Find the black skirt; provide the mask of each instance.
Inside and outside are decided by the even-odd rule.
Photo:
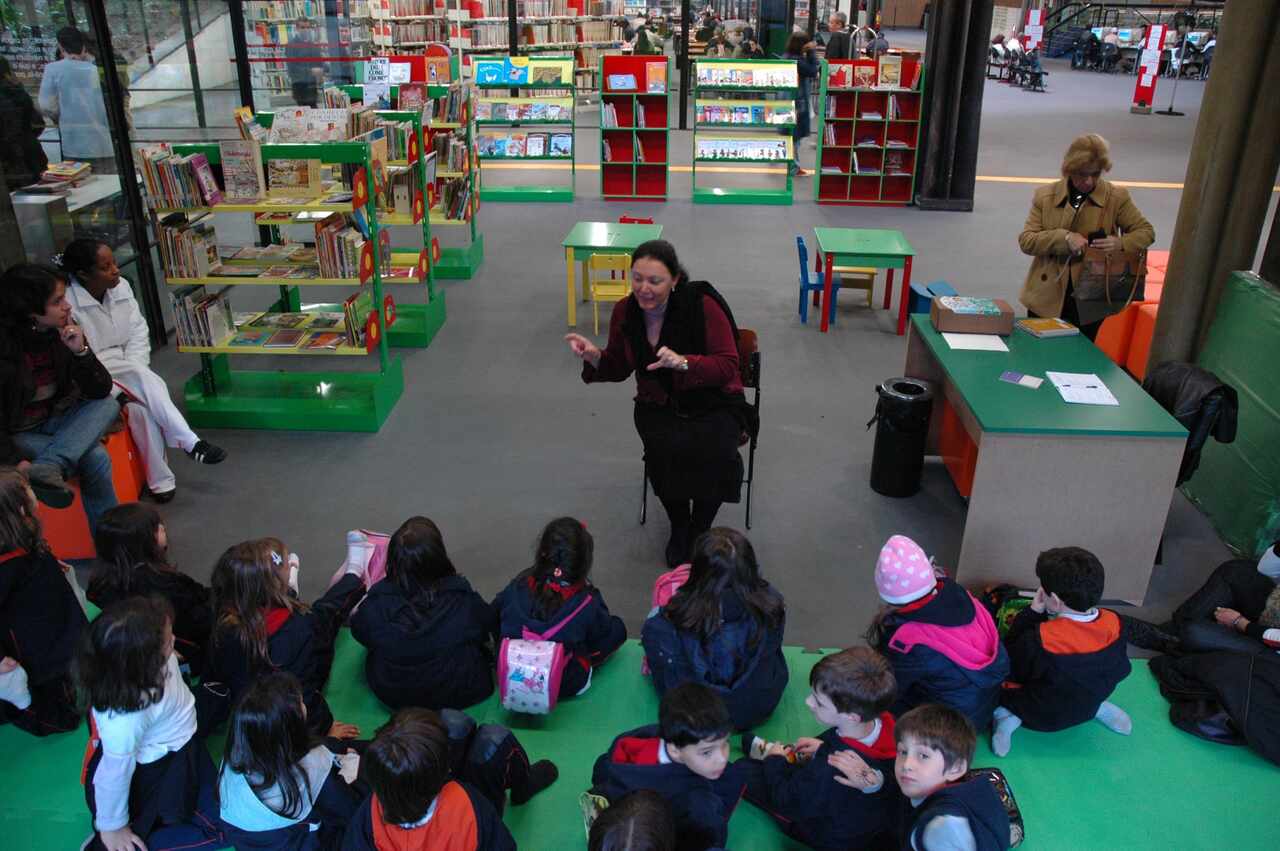
[[[738,418],[729,407],[717,407],[695,414],[677,413],[673,408],[637,402],[634,413],[635,426],[644,446],[644,458],[647,474],[656,494],[667,499],[715,500],[732,503],[739,503],[744,464],[738,449],[742,426]]]

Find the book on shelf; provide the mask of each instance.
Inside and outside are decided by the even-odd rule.
[[[522,157],[526,155],[525,148],[526,135],[522,133],[514,133],[507,137],[506,150],[506,157]]]
[[[219,346],[234,335],[235,329],[228,293],[209,294],[203,285],[179,287],[170,294],[179,346],[211,347]]]
[[[362,287],[344,301],[343,309],[344,317],[344,328],[347,339],[349,345],[363,347],[366,343],[366,325],[368,317],[373,309],[373,299],[371,290],[367,287]]]
[[[294,329],[282,329],[274,332],[263,344],[265,348],[296,348],[304,337],[306,332]]]
[[[207,158],[204,154],[195,154],[188,158],[194,170],[195,179],[199,188],[200,195],[205,206],[213,206],[221,202],[223,196]]]
[[[601,110],[600,117],[602,129],[610,129],[619,127],[616,106],[608,102],[601,104]]]
[[[697,139],[697,158],[706,160],[725,159],[736,159],[766,161],[786,161],[791,158],[787,143],[789,138],[769,139],[726,139],[705,137]]]
[[[829,68],[828,85],[828,89],[832,89],[849,88],[852,83],[852,77],[851,66],[844,64],[831,64]]]
[[[402,83],[398,85],[397,109],[403,111],[418,111],[422,110],[427,100],[427,85],[422,83]]]
[[[1039,338],[1048,338],[1079,335],[1079,328],[1059,318],[1026,318],[1015,321],[1017,327]]]
[[[893,176],[909,176],[910,174],[905,165],[906,157],[904,153],[900,151],[886,151],[884,158],[884,169],[886,174]]]
[[[465,118],[465,110],[469,90],[458,83],[452,83],[444,94],[427,100],[424,107],[424,113],[428,122],[461,123]]]
[[[233,312],[233,322],[236,327],[239,328],[253,321],[263,314],[259,311],[241,312]]]
[[[231,202],[247,202],[259,200],[265,193],[266,184],[260,146],[258,142],[253,140],[233,140],[219,142],[219,146],[224,184],[224,200]]]
[[[876,121],[883,120],[883,116],[878,110],[867,110],[859,115],[859,120],[874,120]]]
[[[321,331],[311,334],[302,348],[312,350],[335,350],[346,341],[346,333]]]
[[[902,56],[890,54],[884,54],[879,57],[878,64],[878,86],[882,88],[896,88],[902,85]]]
[[[211,206],[221,201],[223,194],[218,186],[207,158],[202,154],[180,156],[173,154],[169,145],[161,144],[141,147],[138,152],[148,197],[153,207],[186,207]]]
[[[919,90],[922,74],[923,63],[917,60],[911,67],[911,75],[906,87],[912,90]]]
[[[460,221],[470,219],[471,182],[464,178],[452,178],[441,181],[438,192],[440,212],[446,219]]]
[[[908,149],[911,147],[908,141],[898,139],[890,138],[885,141],[885,147],[892,148],[897,148]]]
[[[567,157],[572,156],[573,138],[572,134],[564,133],[557,133],[550,136],[550,148],[549,152],[551,156]]]
[[[820,168],[820,172],[823,174],[842,175],[846,173],[843,170],[837,166],[829,165],[825,165]]]
[[[774,66],[760,65],[753,68],[746,68],[698,62],[696,66],[696,82],[698,86],[709,87],[740,88],[796,88],[798,84],[798,71],[795,64]]]
[[[253,110],[248,107],[237,107],[234,111],[234,117],[242,139],[265,143],[270,132],[255,120]]]
[[[548,134],[542,133],[532,133],[527,136],[525,144],[525,155],[531,157],[541,157],[546,155],[549,139]]]
[[[167,277],[180,278],[196,278],[209,276],[212,269],[220,264],[212,215],[203,212],[190,218],[185,213],[172,213],[162,219],[159,224],[158,240],[164,272]]]
[[[440,170],[458,172],[467,170],[468,159],[468,151],[465,137],[461,131],[450,133],[438,133],[433,136],[433,149],[432,153],[436,165]]]
[[[853,67],[853,86],[856,88],[872,88],[876,86],[877,80],[877,64],[875,60],[855,60]]]
[[[638,87],[635,74],[625,73],[623,74],[609,74],[606,78],[608,91],[620,91],[631,92],[636,91]]]
[[[350,112],[350,108],[313,108],[303,106],[275,111],[268,139],[271,143],[338,141],[348,138]]]
[[[255,328],[273,329],[290,328],[299,328],[308,322],[308,315],[304,312],[284,312],[280,313],[268,312],[259,316],[256,320],[246,323],[246,327]]]
[[[271,331],[256,329],[242,329],[233,337],[229,340],[228,345],[234,347],[258,347],[262,346],[271,334]]]
[[[315,224],[315,240],[320,276],[326,278],[353,278],[358,276],[360,257],[365,238],[364,234],[349,224],[346,217],[340,213],[332,213],[322,221]]]
[[[494,102],[481,99],[476,102],[475,109],[475,117],[477,121],[485,121],[493,119]]]
[[[602,141],[603,157],[603,162],[613,162],[612,148],[610,143],[607,139]]]
[[[320,159],[305,160],[301,159],[271,159],[266,164],[268,196],[272,198],[299,198],[313,199],[322,196],[320,173],[322,166]]]
[[[824,144],[833,146],[836,145],[836,137],[835,126],[831,124],[824,125]]]
[[[649,94],[665,94],[667,90],[667,63],[664,61],[646,62],[645,67],[645,74],[646,80],[645,91]]]

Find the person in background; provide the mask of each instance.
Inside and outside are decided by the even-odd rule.
[[[848,15],[841,11],[833,11],[828,20],[828,25],[830,37],[826,45],[826,56],[827,60],[854,58],[854,50],[852,36],[848,30]]]
[[[37,182],[48,164],[47,157],[39,141],[40,134],[45,128],[44,119],[33,103],[30,96],[14,75],[7,59],[0,57],[0,167],[3,171],[6,186],[9,191]]]
[[[871,31],[869,41],[865,49],[866,55],[871,58],[876,59],[889,51],[889,43],[883,31]]]
[[[815,53],[816,43],[801,32],[793,32],[789,38],[784,51],[783,58],[796,60],[799,84],[795,99],[795,123],[792,131],[794,147],[793,154],[794,158],[790,166],[795,176],[800,177],[808,176],[812,173],[799,166],[799,151],[801,141],[810,135],[810,98],[812,82],[816,79],[820,66]]]
[[[73,27],[64,27],[56,33],[62,58],[48,64],[45,68],[38,96],[39,109],[58,125],[63,159],[89,163],[96,174],[114,174],[116,169],[113,147],[104,104],[100,70],[87,51],[85,36]]]
[[[640,19],[637,25],[633,45],[633,55],[662,55],[662,41],[651,32],[647,19]]]
[[[705,54],[708,58],[726,58],[732,55],[733,49],[728,41],[723,27],[717,27],[707,43]]]
[[[765,57],[765,52],[756,39],[756,34],[752,28],[748,27],[742,30],[740,41],[734,51],[733,57],[737,59],[745,59],[750,60],[761,59]]]
[[[120,274],[110,247],[99,239],[77,238],[67,245],[59,263],[70,279],[68,294],[74,318],[120,390],[119,395],[130,402],[127,425],[142,455],[150,494],[157,503],[171,502],[176,493],[176,479],[166,456],[166,445],[178,448],[200,464],[218,464],[226,458],[225,450],[198,437],[174,404],[165,381],[150,368],[149,330],[128,282]]]
[[[290,80],[293,99],[297,106],[317,107],[319,102],[319,94],[325,71],[325,63],[317,58],[324,54],[327,48],[319,45],[319,30],[313,21],[299,21],[294,29],[294,37],[285,48],[285,59],[294,60],[285,63]]]

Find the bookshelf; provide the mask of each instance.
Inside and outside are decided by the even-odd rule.
[[[270,198],[244,203],[221,202],[210,206],[167,206],[167,201],[152,199],[153,214],[168,219],[174,212],[189,215],[247,213],[277,217],[302,214],[340,213],[349,220],[362,215],[368,231],[358,250],[357,274],[338,278],[297,278],[287,275],[167,277],[169,287],[254,285],[279,287],[279,298],[266,314],[296,314],[301,318],[292,325],[259,326],[262,315],[234,328],[235,335],[195,345],[178,344],[178,352],[200,355],[201,371],[186,382],[184,392],[188,420],[196,427],[375,432],[380,428],[404,391],[402,360],[390,355],[384,327],[394,322],[396,309],[383,295],[384,277],[396,272],[386,265],[388,241],[380,226],[376,205],[368,202],[378,193],[369,143],[341,141],[262,144],[260,150],[263,163],[281,160],[315,162],[352,170],[352,198],[348,201],[315,199],[300,203],[272,203]],[[364,325],[365,346],[342,344],[330,349],[305,348],[318,331],[315,325],[326,306],[303,308],[298,289],[309,286],[346,287],[369,309]],[[377,371],[248,370],[231,368],[230,357],[265,355],[318,356],[377,357]],[[303,331],[301,343],[279,349],[262,344],[236,344],[248,331],[262,327]],[[172,145],[175,156],[204,155],[215,175],[222,171],[220,147],[216,142]],[[426,283],[425,269],[413,271]],[[234,259],[224,268],[234,272]]]
[[[602,56],[599,74],[601,85],[601,192],[606,200],[639,200],[662,201],[667,199],[670,140],[670,59],[663,56],[616,56]]]
[[[903,56],[897,81],[903,85],[881,82],[882,72],[874,59],[823,61],[820,75],[819,114],[814,192],[817,203],[877,206],[910,204],[913,200],[919,138],[924,68],[918,59]]]
[[[693,203],[791,205],[793,184],[789,166],[795,155],[790,129],[794,122],[794,105],[799,80],[795,60],[764,60],[698,59],[694,64],[695,123],[693,138]],[[717,186],[700,185],[698,173],[731,173],[758,184],[757,175],[775,183],[780,169],[770,168],[761,173],[761,165],[778,165],[785,174],[785,185]],[[790,109],[790,122],[780,121]]]
[[[489,185],[481,167],[481,185],[479,196],[482,200],[509,201],[573,201],[576,171],[574,56],[536,57],[476,58],[473,63],[476,85],[480,94],[475,103],[476,145],[479,162],[503,161],[544,167],[532,169],[517,168],[510,170],[511,174],[555,172],[559,170],[550,160],[568,167],[569,183],[545,184]],[[530,154],[530,143],[537,143],[534,152]]]
[[[243,5],[247,54],[250,59],[250,75],[256,106],[263,110],[294,103],[293,83],[290,76],[289,47],[294,46],[293,56],[298,56],[298,44],[307,43],[315,49],[303,52],[316,57],[340,58],[365,55],[374,42],[370,16],[377,0],[246,0]],[[318,58],[314,65],[329,68],[331,63]]]

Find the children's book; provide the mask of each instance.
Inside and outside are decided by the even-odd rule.
[[[664,94],[667,89],[667,65],[665,61],[659,62],[646,62],[646,91],[650,94]]]
[[[572,155],[572,134],[553,134],[550,139],[550,154],[553,156],[563,156],[567,157]]]
[[[421,110],[426,102],[427,98],[426,85],[421,83],[403,83],[398,86],[398,109],[405,111]]]
[[[504,61],[504,82],[513,85],[527,85],[530,81],[530,66],[528,57],[507,57]]]
[[[321,196],[321,185],[320,181],[321,161],[317,159],[313,160],[294,160],[272,159],[267,163],[268,195],[274,198],[315,198]]]
[[[857,88],[873,88],[876,84],[877,66],[874,60],[856,60],[853,66],[853,85]]]
[[[222,201],[222,193],[213,174],[210,164],[204,154],[195,154],[190,159],[201,195],[206,206],[212,206]]]
[[[882,88],[895,88],[901,85],[902,56],[886,54],[879,57],[879,66],[878,85]]]
[[[259,144],[254,140],[219,141],[220,155],[225,185],[224,200],[236,202],[260,200],[265,191],[265,179]]]
[[[562,73],[561,67],[557,65],[535,65],[531,70],[531,83],[542,83],[552,85],[558,85],[565,82]],[[630,88],[635,89],[634,78]]]
[[[508,137],[506,147],[506,157],[521,157],[525,156],[525,147],[526,135],[522,133],[516,133]]]
[[[1039,338],[1046,338],[1077,335],[1080,333],[1079,328],[1058,318],[1026,318],[1019,320],[1015,323],[1017,327]]]
[[[526,140],[525,149],[525,155],[529,157],[541,157],[546,155],[546,148],[548,141],[548,136],[545,134],[529,134]]]
[[[489,101],[481,100],[476,102],[475,111],[475,118],[478,120],[488,120],[492,118],[493,106],[495,105]]]
[[[634,74],[611,74],[607,76],[607,82],[608,90],[613,91],[635,91],[637,88],[637,82]]]
[[[275,332],[264,342],[264,348],[295,348],[305,335],[304,331],[293,329],[283,329]]]
[[[272,334],[271,330],[251,329],[245,329],[240,331],[229,341],[228,345],[234,347],[253,347],[262,346]]]
[[[306,343],[303,348],[311,350],[335,350],[345,341],[346,337],[345,333],[331,332],[320,332],[312,334]]]

